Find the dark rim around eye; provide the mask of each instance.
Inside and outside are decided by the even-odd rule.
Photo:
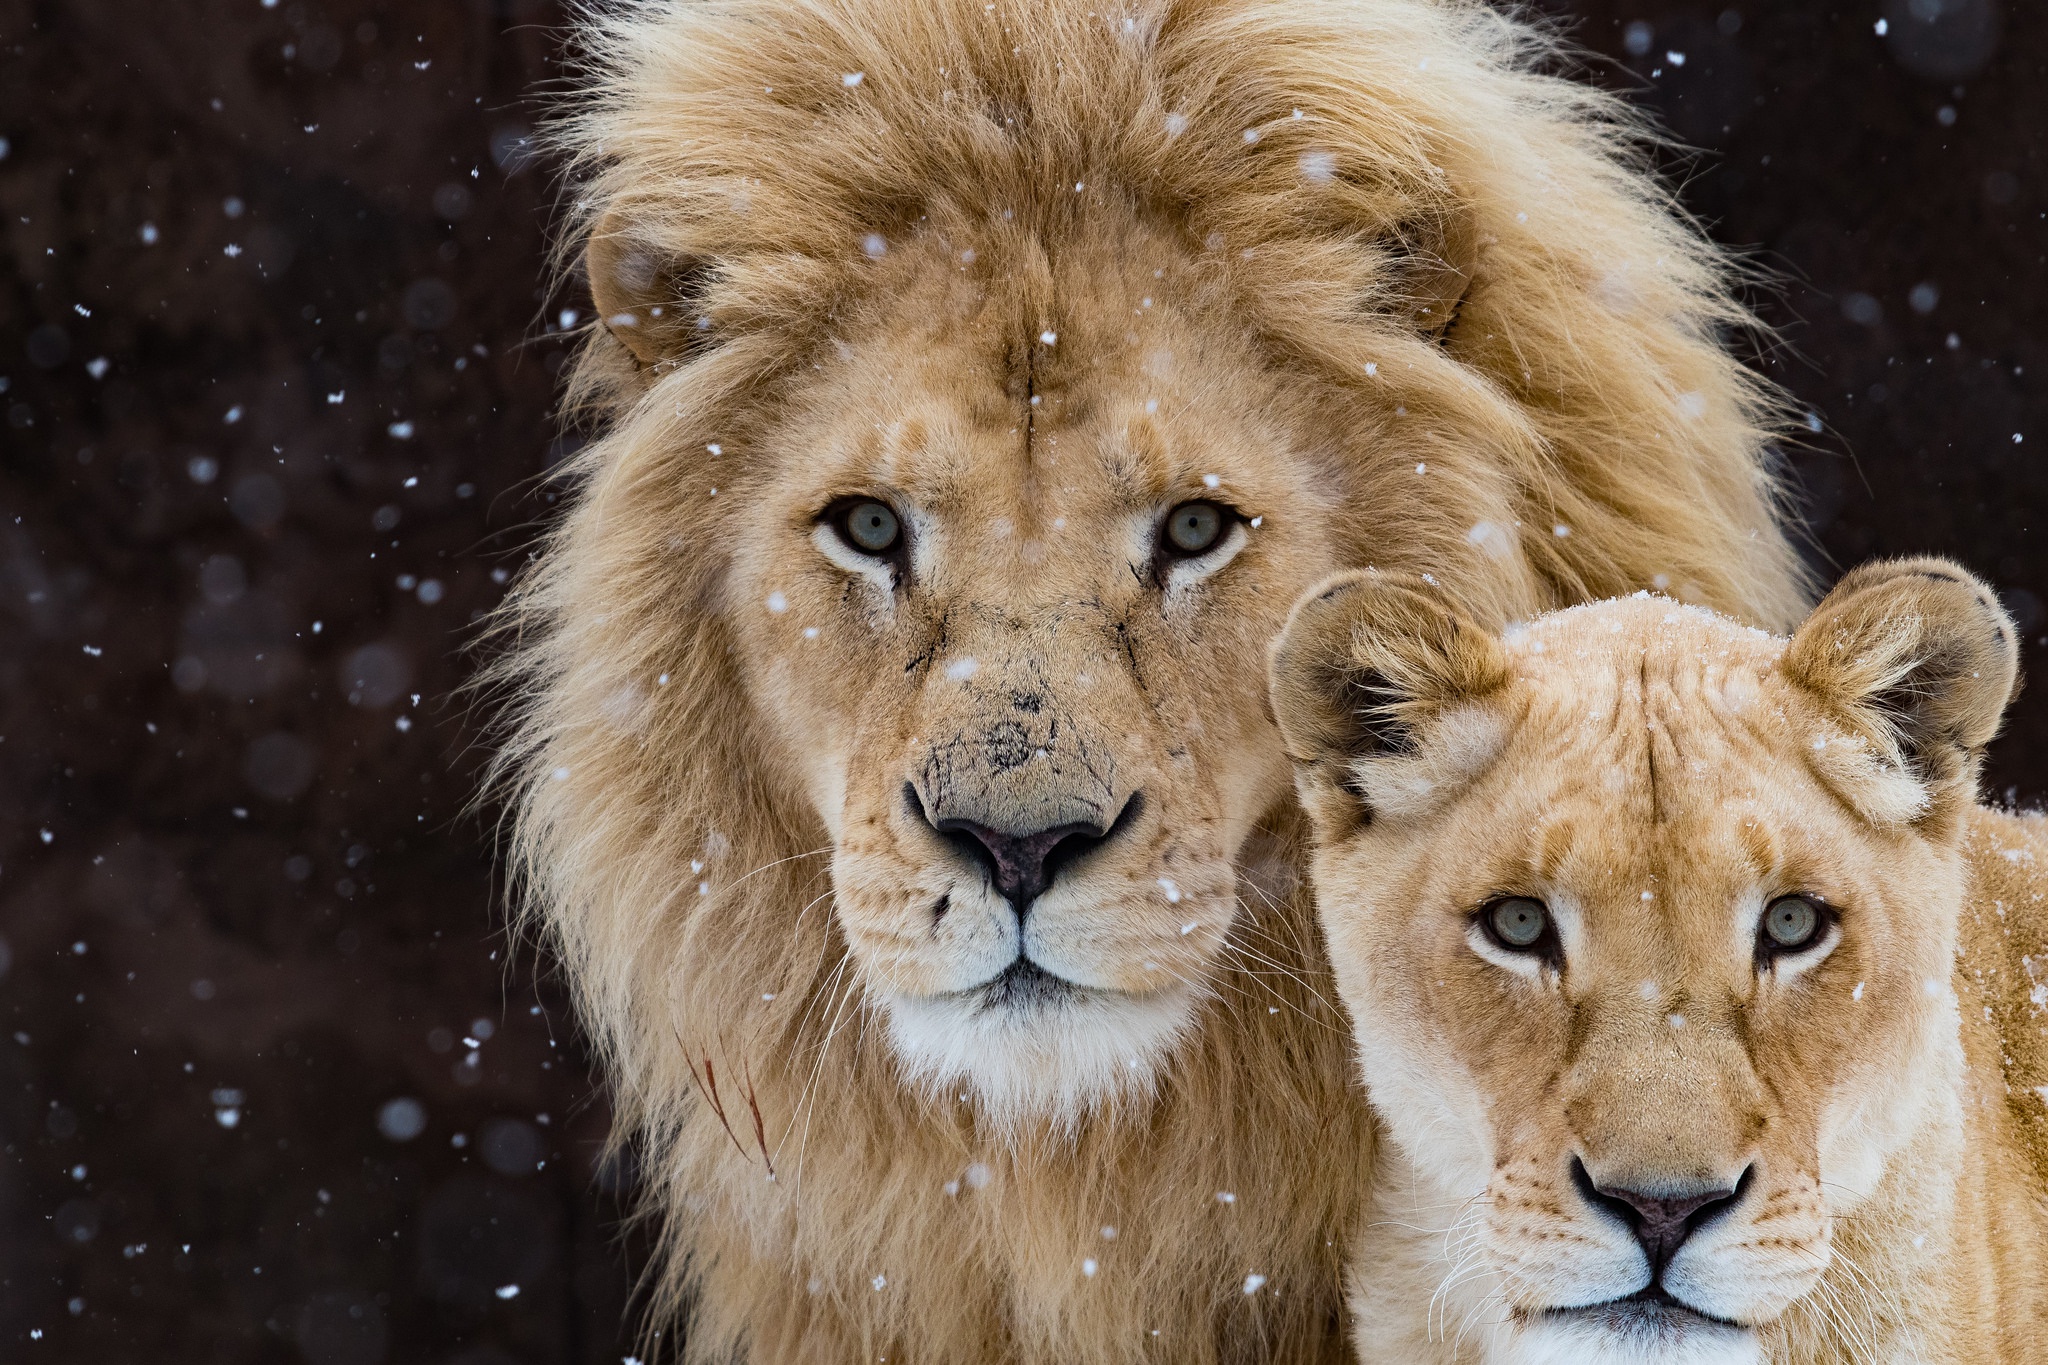
[[[850,548],[861,554],[878,557],[889,557],[901,547],[903,537],[901,519],[887,503],[875,498],[853,498],[844,500],[828,510],[823,518]]]
[[[1164,529],[1162,549],[1175,557],[1190,557],[1202,554],[1213,548],[1223,537],[1234,515],[1219,504],[1205,500],[1195,500],[1176,505],[1169,514]]]
[[[1828,917],[1822,905],[1811,897],[1796,894],[1774,898],[1766,907],[1759,931],[1759,951],[1766,956],[1798,952],[1810,947],[1822,937],[1828,924]]]
[[[1478,917],[1483,931],[1495,945],[1509,952],[1551,956],[1554,937],[1551,919],[1543,902],[1530,897],[1509,896],[1497,899],[1482,907]]]

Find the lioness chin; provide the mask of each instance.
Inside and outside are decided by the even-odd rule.
[[[1481,621],[1645,585],[1780,623],[1802,600],[1764,457],[1774,402],[1723,343],[1745,321],[1724,262],[1628,151],[1641,130],[1615,101],[1547,72],[1557,49],[1542,33],[1466,0],[608,0],[581,9],[589,88],[559,129],[595,315],[571,391],[601,429],[561,472],[566,511],[502,615],[513,716],[501,766],[526,904],[567,968],[664,1235],[651,1317],[692,1361],[1306,1362],[1341,1353],[1341,1240],[1360,1188],[1298,1155],[1371,1140],[1299,871],[1299,815],[1264,689],[1265,648],[1297,594],[1338,567],[1367,563],[1426,570]]]
[[[1648,594],[1557,612],[1496,636],[1462,618],[1424,585],[1392,575],[1344,574],[1305,596],[1273,654],[1274,703],[1316,831],[1312,880],[1366,1084],[1389,1135],[1349,1254],[1354,1330],[1361,1360],[1515,1365],[1753,1365],[1757,1362],[2033,1362],[2048,1358],[2047,1126],[2048,827],[1973,805],[1980,747],[1992,737],[2017,675],[2015,631],[1989,589],[1946,561],[1871,564],[1848,575],[1790,641]]]

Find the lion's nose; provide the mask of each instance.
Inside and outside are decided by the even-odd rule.
[[[1754,1168],[1747,1168],[1733,1186],[1680,1195],[1653,1194],[1624,1187],[1596,1185],[1580,1160],[1573,1158],[1573,1180],[1590,1204],[1605,1210],[1626,1224],[1646,1254],[1655,1283],[1670,1260],[1698,1229],[1734,1206],[1747,1190]]]
[[[932,818],[912,793],[911,805],[946,839],[988,869],[993,884],[1021,918],[1035,900],[1049,888],[1065,868],[1111,840],[1132,822],[1141,800],[1135,793],[1115,820],[1108,826],[1083,820],[1030,831],[1012,832],[964,818]]]
[[[1106,840],[1110,830],[1092,823],[1072,823],[1015,835],[966,820],[940,820],[936,829],[989,869],[994,885],[1021,917],[1053,881],[1061,867],[1081,857]]]

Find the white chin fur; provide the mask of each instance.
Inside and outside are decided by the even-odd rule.
[[[970,1094],[993,1129],[1019,1135],[1030,1129],[1073,1130],[1088,1114],[1121,1103],[1150,1103],[1159,1069],[1193,1021],[1193,993],[1179,989],[1141,997],[1081,990],[1057,1001],[1023,1007],[985,1007],[973,994],[930,997],[891,995],[885,999],[890,1038],[907,1082],[941,1103]]]
[[[1749,1330],[1693,1319],[1679,1324],[1611,1326],[1594,1319],[1545,1317],[1508,1332],[1503,1347],[1489,1354],[1489,1365],[1761,1365],[1763,1357],[1759,1339]]]

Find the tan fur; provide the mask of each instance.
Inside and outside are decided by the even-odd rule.
[[[686,1353],[696,1360],[1310,1360],[1338,1351],[1339,1245],[1360,1185],[1311,1155],[1368,1143],[1298,868],[1285,761],[1264,704],[1263,648],[1296,593],[1338,566],[1370,562],[1428,572],[1482,621],[1652,583],[1771,624],[1790,621],[1801,596],[1762,460],[1769,395],[1721,346],[1747,320],[1728,294],[1729,270],[1637,166],[1638,132],[1613,101],[1533,69],[1553,56],[1548,40],[1477,5],[1406,0],[1154,0],[1106,9],[1072,0],[731,0],[605,6],[582,27],[589,91],[562,129],[598,315],[574,388],[605,429],[572,465],[573,503],[503,616],[514,720],[500,771],[517,813],[512,849],[532,913],[560,954],[617,1089],[619,1129],[640,1139],[668,1254],[656,1320],[690,1309]],[[941,813],[1017,827],[1133,815],[1017,924],[971,862],[925,823]],[[914,529],[902,579],[845,560],[816,519],[849,495],[891,498]],[[1238,510],[1228,561],[1165,573],[1151,549],[1169,506],[1204,496]],[[1070,981],[1057,1006],[982,1007],[965,987],[1019,941]]]
[[[1355,1024],[1363,1073],[1389,1134],[1350,1255],[1355,1332],[1362,1361],[1710,1365],[1824,1362],[2022,1363],[2048,1357],[2048,823],[1974,807],[1975,772],[2015,681],[2016,634],[1988,588],[1942,560],[1872,564],[1849,575],[1790,641],[1648,594],[1562,611],[1496,636],[1460,617],[1424,585],[1392,575],[1347,574],[1305,597],[1274,655],[1275,702],[1318,833],[1313,873],[1338,988]],[[1738,1196],[1679,1245],[1659,1283],[1704,1316],[1616,1303],[1651,1283],[1644,1251],[1595,1192]],[[1817,896],[1830,925],[1803,955],[1761,955],[1760,918],[1776,898]],[[1509,895],[1542,900],[1558,938],[1544,953],[1517,952],[1483,930],[1485,906]]]

